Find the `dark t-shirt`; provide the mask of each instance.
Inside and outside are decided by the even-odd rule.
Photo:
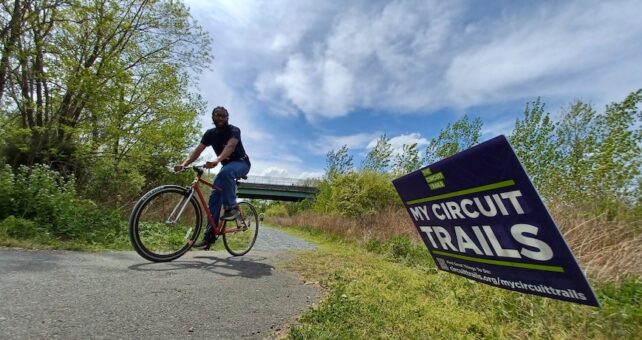
[[[200,142],[206,146],[212,146],[217,156],[220,155],[228,141],[233,137],[239,140],[234,151],[227,160],[220,162],[224,165],[232,161],[241,160],[246,161],[249,165],[249,160],[244,149],[241,139],[241,132],[239,128],[230,124],[224,129],[213,128],[206,131]]]

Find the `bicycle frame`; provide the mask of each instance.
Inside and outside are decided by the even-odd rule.
[[[195,192],[196,192],[198,200],[205,212],[209,223],[213,226],[213,235],[218,236],[224,233],[233,233],[244,230],[237,225],[237,228],[231,229],[226,229],[225,232],[222,231],[224,223],[223,219],[219,219],[218,223],[214,223],[214,219],[212,214],[201,190],[199,185],[204,184],[212,188],[213,184],[201,178],[204,172],[200,167],[193,167],[194,171],[196,171],[197,175],[191,184],[191,189],[190,194],[183,199],[174,209],[166,222],[171,224],[175,223],[180,216]],[[240,216],[241,220],[244,220],[243,216]]]

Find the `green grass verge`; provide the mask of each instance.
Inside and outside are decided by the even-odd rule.
[[[394,339],[437,338],[589,338],[633,339],[642,334],[642,281],[628,280],[613,284],[592,283],[602,304],[601,309],[516,293],[493,287],[437,270],[423,245],[415,244],[406,239],[398,238],[383,242],[359,244],[313,229],[287,228],[283,230],[319,244],[318,250],[301,252],[286,268],[299,272],[308,281],[317,282],[327,290],[327,296],[319,306],[305,313],[289,331],[288,337],[292,339],[355,339],[388,338]]]
[[[48,228],[40,226],[33,221],[11,216],[0,222],[0,246],[7,247],[15,247],[29,249],[49,249],[83,251],[128,251],[133,250],[127,230],[127,222],[123,221],[115,228],[108,230],[97,230],[87,227],[87,232],[73,239],[62,239],[52,234]],[[184,243],[184,232],[182,231],[175,235],[166,233],[161,233],[148,228],[143,232],[151,234],[146,236],[146,240],[151,245],[158,245],[174,244],[170,249],[176,249],[178,244]],[[249,236],[240,233],[231,237],[232,246],[238,250],[242,249],[247,245]],[[210,249],[215,251],[225,250],[222,237],[220,237]]]
[[[48,226],[43,226],[33,221],[10,216],[0,222],[0,246],[25,248],[30,249],[54,249],[88,251],[125,250],[131,250],[131,246],[128,238],[126,222],[123,222],[108,229],[102,228],[93,228],[87,225],[86,232],[82,236],[71,238],[62,238],[53,234]]]

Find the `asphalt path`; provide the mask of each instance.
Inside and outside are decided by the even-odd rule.
[[[289,257],[289,250],[314,248],[306,242],[270,228],[261,228],[255,249],[243,257],[232,257],[225,252],[193,251],[175,261],[167,263],[150,263],[133,252],[86,253],[82,252],[29,250],[0,248],[0,339],[182,339],[186,338],[215,339],[254,339],[275,338],[304,311],[320,299],[320,290],[313,285],[307,285],[295,274],[279,268],[278,264]]]

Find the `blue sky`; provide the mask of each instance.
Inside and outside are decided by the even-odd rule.
[[[448,124],[467,114],[483,120],[483,140],[511,131],[516,118],[522,115],[526,103],[540,96],[554,116],[576,99],[592,103],[600,113],[608,103],[622,100],[628,93],[642,87],[642,1],[347,1],[293,1],[186,0],[193,16],[211,35],[214,59],[209,69],[199,75],[197,89],[207,102],[208,111],[219,104],[229,109],[231,123],[241,127],[243,142],[254,164],[250,175],[289,177],[320,177],[323,173],[326,152],[348,144],[356,167],[377,138],[385,132],[397,150],[407,143],[418,143],[422,152],[430,139]],[[204,129],[212,126],[209,114],[201,118]]]

